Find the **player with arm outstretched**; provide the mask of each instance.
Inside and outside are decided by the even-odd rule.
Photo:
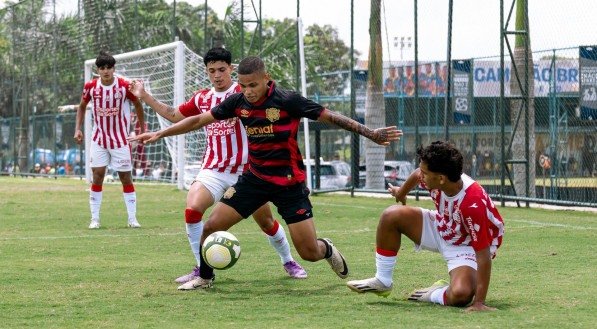
[[[240,62],[238,68],[238,80],[242,93],[232,95],[210,111],[184,120],[161,131],[138,135],[134,138],[146,143],[155,141],[160,138],[183,133],[203,127],[217,120],[239,118],[247,131],[249,152],[249,169],[240,176],[238,182],[227,190],[222,199],[215,207],[205,225],[201,241],[215,231],[227,230],[267,202],[271,202],[278,208],[278,212],[285,221],[296,249],[302,259],[313,262],[326,259],[336,274],[341,278],[348,277],[348,267],[344,258],[329,239],[317,238],[308,189],[305,184],[305,169],[298,145],[297,136],[301,118],[305,117],[311,119],[334,124],[344,129],[358,133],[381,145],[387,145],[401,136],[402,132],[393,127],[380,128],[373,130],[351,119],[327,109],[320,105],[294,92],[277,88],[266,71],[263,61],[257,57],[247,57]],[[200,276],[191,283],[198,288],[209,288],[213,285],[214,270],[201,259]]]
[[[131,116],[129,102],[133,103],[140,127],[144,127],[144,116],[142,104],[128,89],[130,82],[124,78],[115,76],[115,58],[108,53],[102,51],[96,59],[95,64],[99,73],[99,77],[85,83],[81,99],[76,116],[74,140],[79,144],[83,141],[82,128],[87,105],[92,102],[93,126],[91,148],[91,156],[92,182],[89,201],[91,212],[90,230],[100,228],[100,211],[102,200],[103,181],[108,165],[117,171],[123,186],[123,195],[128,215],[128,226],[134,228],[140,227],[136,217],[136,208],[137,200],[132,178],[132,166],[130,146],[127,139],[130,132]],[[140,128],[142,134],[145,128]]]
[[[185,290],[196,289],[192,284],[185,284],[199,276],[200,253],[199,244],[203,229],[203,215],[213,204],[219,200],[227,189],[237,181],[241,173],[246,170],[248,158],[247,136],[243,125],[236,119],[215,122],[206,126],[207,145],[200,171],[188,191],[185,213],[186,230],[191,249],[198,264],[191,273],[179,277],[175,281],[182,284],[178,289]],[[231,53],[223,48],[212,48],[204,56],[204,62],[212,87],[199,91],[177,109],[160,102],[145,91],[142,81],[133,81],[131,91],[160,115],[172,122],[178,122],[186,118],[208,112],[229,96],[240,91],[240,87],[232,79]],[[253,213],[253,217],[260,227],[266,234],[271,245],[275,248],[288,275],[298,279],[307,278],[307,273],[292,257],[289,244],[283,227],[274,219],[268,204],[265,204]]]
[[[417,290],[410,295],[409,300],[421,301],[453,306],[465,306],[470,304],[466,311],[495,310],[485,304],[490,281],[492,260],[501,244],[504,230],[504,223],[494,204],[483,188],[469,176],[462,173],[463,158],[460,152],[449,143],[438,141],[417,151],[420,161],[420,168],[413,172],[401,187],[389,186],[388,190],[401,205],[389,206],[382,214],[377,228],[376,243],[376,275],[372,278],[346,282],[351,290],[361,293],[370,292],[386,297],[390,294],[393,286],[393,273],[401,243],[402,234],[414,242],[417,250],[423,249],[440,253],[446,261],[450,278],[449,282],[441,280],[429,287]],[[406,206],[406,194],[420,183],[429,191],[436,208],[432,210]]]

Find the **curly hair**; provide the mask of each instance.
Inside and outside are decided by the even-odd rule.
[[[417,149],[417,154],[421,162],[425,162],[430,171],[446,175],[451,182],[456,182],[459,180],[462,173],[463,163],[463,157],[460,151],[450,143],[442,141],[435,141],[428,146],[423,148],[422,146]]]

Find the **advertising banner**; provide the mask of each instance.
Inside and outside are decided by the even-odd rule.
[[[452,107],[454,122],[457,124],[468,124],[471,122],[472,90],[472,83],[471,74],[472,60],[456,60],[452,62],[453,73],[452,76],[453,87],[452,92]]]
[[[597,46],[581,46],[579,49],[580,87],[580,118],[586,120],[597,120]]]

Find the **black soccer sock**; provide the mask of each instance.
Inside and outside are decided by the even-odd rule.
[[[202,247],[200,243],[199,245],[200,263],[199,273],[201,278],[208,279],[215,277],[214,273],[214,269],[207,264],[204,259],[201,250]]]
[[[331,257],[332,255],[332,248],[326,240],[320,238],[316,240],[322,241],[325,245],[326,247],[326,251],[324,257],[326,259]]]

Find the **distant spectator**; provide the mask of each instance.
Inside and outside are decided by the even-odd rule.
[[[155,180],[160,180],[162,177],[164,173],[165,169],[165,167],[163,163],[160,163],[160,165],[155,167],[153,171],[152,172],[152,178]]]
[[[42,173],[41,170],[42,172],[41,165],[38,163],[37,162],[31,170],[30,173],[36,174],[40,174]]]

